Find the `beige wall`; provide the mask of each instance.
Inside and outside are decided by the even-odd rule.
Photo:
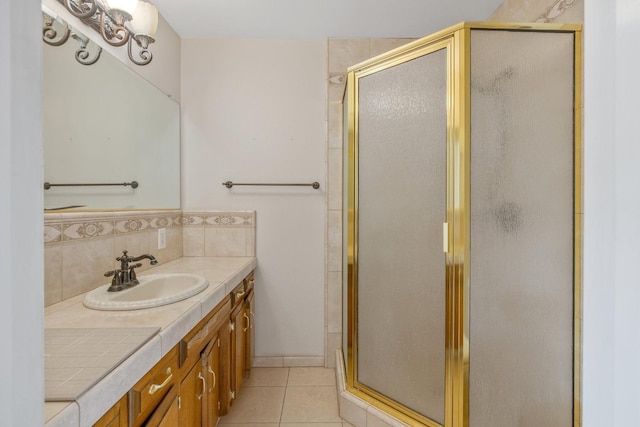
[[[182,39],[182,209],[193,211],[197,209],[256,210],[256,252],[259,261],[256,276],[256,363],[269,366],[324,364],[324,287],[326,115],[326,40],[231,39]],[[230,190],[221,184],[228,180],[239,182],[275,183],[320,182],[319,191],[308,187],[234,187]]]
[[[256,243],[259,266],[257,273],[257,363],[262,365],[305,364],[335,365],[335,350],[342,345],[342,110],[341,104],[347,67],[407,43],[410,39],[302,41],[262,40],[210,40],[184,39],[182,48],[183,88],[183,207],[190,210],[205,207],[229,209],[256,209],[258,222]],[[294,181],[302,177],[321,182],[321,192],[247,188],[227,189],[220,184],[227,180],[263,182]],[[189,230],[185,225],[185,252]]]
[[[584,22],[584,0],[506,0],[494,13],[488,20],[491,21],[514,22],[535,22],[558,23],[568,23],[579,24]]]

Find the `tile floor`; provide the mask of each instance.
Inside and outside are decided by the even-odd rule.
[[[315,367],[293,367],[289,368],[252,368],[251,375],[244,383],[239,397],[230,414],[220,419],[219,427],[353,427],[348,423],[343,421],[339,415],[334,369]]]

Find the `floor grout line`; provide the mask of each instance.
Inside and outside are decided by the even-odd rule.
[[[288,387],[289,385],[289,380],[291,372],[291,368],[287,368],[287,377],[285,385],[285,391],[282,404],[281,411],[280,410],[279,426],[282,422],[282,418],[284,411],[284,407],[286,400]]]
[[[302,379],[296,375],[292,376],[291,367],[286,367],[286,376],[280,378],[284,379],[284,384],[277,385],[243,384],[243,387],[254,388],[284,388],[283,396],[280,407],[279,419],[276,421],[264,421],[256,422],[252,421],[236,423],[220,423],[218,427],[233,427],[234,425],[249,424],[255,424],[255,427],[259,427],[261,425],[277,427],[286,427],[298,424],[319,425],[331,425],[337,427],[346,427],[345,422],[341,417],[339,421],[317,421],[297,422],[293,421],[287,422],[283,422],[285,406],[289,393],[298,388],[336,388],[336,384],[304,384],[304,380],[299,384],[291,384],[291,380],[297,378],[297,382]],[[295,388],[290,390],[290,387]]]

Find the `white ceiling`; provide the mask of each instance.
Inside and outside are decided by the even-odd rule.
[[[485,21],[504,0],[152,0],[160,12],[182,38],[289,38],[306,39],[329,38],[414,38],[426,35],[462,21]]]

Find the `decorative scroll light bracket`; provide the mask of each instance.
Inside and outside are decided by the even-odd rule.
[[[158,11],[152,4],[144,0],[58,0],[66,9],[69,13],[97,31],[108,44],[118,47],[127,45],[127,52],[130,60],[137,65],[143,66],[151,62],[153,56],[149,49],[149,45],[155,42],[154,36],[157,30],[158,20]],[[43,41],[52,46],[59,46],[65,43],[69,36],[70,26],[43,5],[44,16],[43,33]],[[81,47],[76,53],[76,60],[85,65],[91,65],[99,59],[101,48],[99,47],[95,58],[89,60],[90,54],[86,49],[88,38],[81,36],[86,42],[81,42]],[[58,30],[53,26],[57,20],[64,29],[62,35],[58,38]]]
[[[55,13],[43,7],[43,41],[49,45],[57,47],[64,45],[71,37],[79,43],[79,47],[75,53],[75,57],[78,62],[83,65],[92,65],[97,62],[100,57],[102,51],[101,47],[94,44],[95,50],[92,54],[88,47],[90,41],[88,37],[72,29],[64,20],[59,17],[55,17]]]

